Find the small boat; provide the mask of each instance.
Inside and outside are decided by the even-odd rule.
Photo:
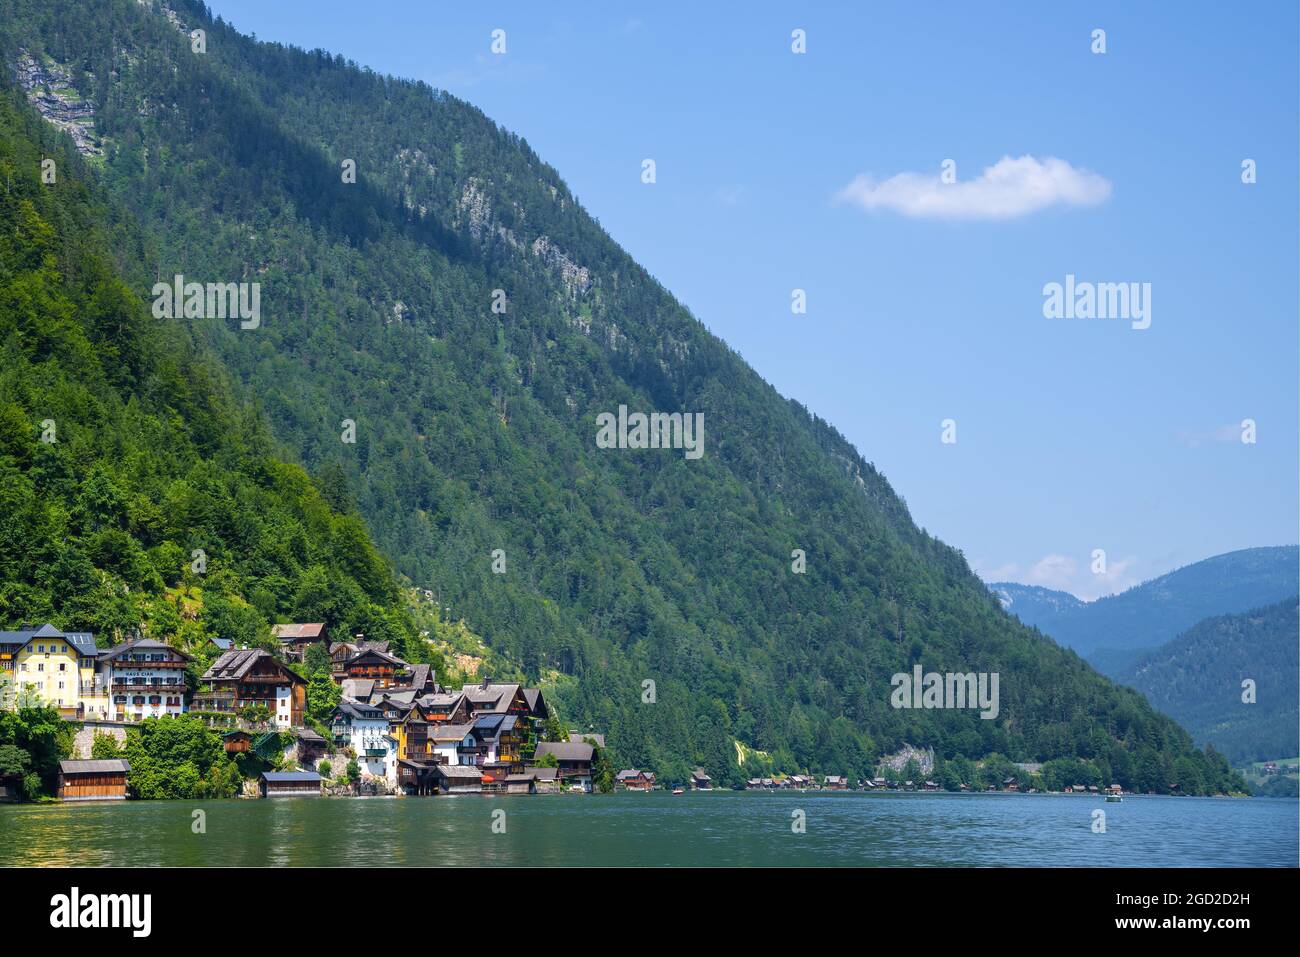
[[[674,788],[671,793],[675,795],[679,795],[684,794],[684,788]]]
[[[1106,796],[1106,803],[1122,803],[1122,795],[1117,793],[1113,793]]]

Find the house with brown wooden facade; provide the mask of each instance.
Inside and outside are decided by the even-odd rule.
[[[323,643],[329,649],[325,623],[288,623],[286,624],[276,624],[273,628],[274,637],[279,641],[286,658],[291,661],[303,661],[307,650],[312,644]]]
[[[306,694],[306,681],[272,654],[262,649],[235,649],[222,654],[201,677],[199,690],[194,697],[195,710],[235,713],[248,705],[263,705],[268,709],[271,723],[277,727],[288,728],[301,726]]]

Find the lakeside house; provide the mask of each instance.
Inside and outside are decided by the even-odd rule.
[[[615,786],[627,790],[634,790],[647,791],[652,789],[654,785],[654,778],[652,774],[648,774],[638,769],[626,769],[618,772],[615,778]]]
[[[480,793],[482,789],[482,771],[477,767],[462,765],[438,765],[433,768],[432,776],[438,793],[451,794]]]
[[[9,679],[13,686],[0,706],[12,710],[23,701],[36,701],[57,708],[61,717],[70,720],[95,718],[108,721],[111,707],[105,679],[98,671],[99,650],[91,632],[65,632],[48,623],[41,626],[24,624],[17,630],[0,632],[0,679]]]
[[[309,771],[291,771],[289,772],[263,772],[259,779],[259,790],[262,797],[320,797],[322,778],[318,773]]]
[[[396,780],[397,743],[390,730],[390,723],[380,708],[344,697],[331,714],[330,729],[335,744],[349,747],[355,756],[363,780],[370,778],[380,778],[391,781]]]
[[[276,727],[289,728],[301,726],[305,705],[306,681],[268,651],[260,649],[233,649],[222,654],[201,677],[199,690],[194,699],[197,710],[233,713],[249,705],[262,705],[267,708],[272,722]]]
[[[98,655],[99,671],[111,695],[110,719],[118,721],[138,721],[152,717],[176,717],[186,712],[186,692],[185,669],[192,660],[190,656],[162,642],[151,639],[135,639],[103,651]]]
[[[690,781],[691,787],[696,790],[705,791],[712,790],[712,779],[703,769],[697,767],[692,771]]]
[[[848,781],[845,776],[837,775],[827,775],[824,780],[824,786],[826,789],[841,790],[848,788]]]
[[[535,756],[539,759],[548,754],[552,755],[557,759],[558,773],[557,777],[562,788],[577,789],[587,792],[592,791],[592,763],[594,755],[594,746],[583,742],[542,742],[537,745]]]
[[[91,801],[124,800],[127,795],[127,778],[130,763],[121,759],[105,759],[101,760],[65,760],[59,762],[58,785],[58,799],[65,801]]]

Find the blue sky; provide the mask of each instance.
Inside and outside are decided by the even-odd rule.
[[[672,2],[616,8],[606,3],[456,5],[425,0],[210,0],[214,12],[257,37],[337,52],[379,71],[422,80],[464,98],[528,140],[612,235],[767,380],[837,426],[893,483],[923,527],[961,549],[979,573],[1099,596],[1225,550],[1297,542],[1299,423],[1297,10],[1293,3],[1238,9],[1208,4],[1027,5],[982,12],[952,4],[748,4],[728,10]],[[1043,287],[1070,274],[1082,281],[1151,283],[1151,328],[1136,331],[1127,320],[1045,319]],[[1030,157],[1019,170],[1000,186],[981,177],[1005,157]],[[956,184],[933,184],[945,159],[956,161]],[[790,313],[792,289],[807,290],[807,315]],[[490,53],[491,31],[506,30],[507,54]],[[792,29],[806,30],[807,53],[790,52]],[[641,183],[642,159],[657,161],[657,183]],[[942,419],[956,420],[956,444],[940,442]],[[1256,160],[1258,183],[1241,183],[1241,162]],[[1257,422],[1257,443],[1242,444],[1240,422]],[[1106,53],[1090,52],[1095,28],[1106,30]],[[1107,574],[1090,571],[1096,548],[1107,553]]]

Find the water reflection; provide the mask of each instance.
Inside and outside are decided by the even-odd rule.
[[[0,866],[301,866],[602,865],[645,866],[690,865],[832,866],[851,865],[1296,866],[1297,827],[1296,801],[1138,797],[1106,806],[1107,832],[1099,835],[1090,829],[1095,796],[805,793],[768,794],[717,792],[710,794],[625,794],[608,797],[561,795],[385,799],[294,798],[200,802],[124,802],[70,805],[0,806]],[[806,833],[791,832],[791,811],[799,809],[806,815]],[[194,809],[206,812],[206,834],[192,832]],[[505,833],[492,833],[494,810],[505,810]]]

